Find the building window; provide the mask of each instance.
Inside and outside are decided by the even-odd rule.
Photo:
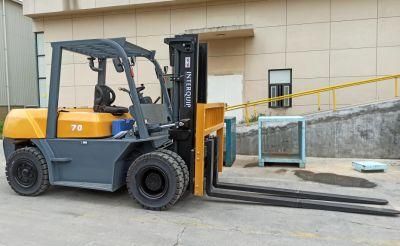
[[[39,106],[42,107],[47,107],[48,103],[48,95],[49,87],[46,78],[46,67],[44,41],[44,34],[43,32],[39,32],[37,33],[36,34],[36,50],[37,72],[37,77],[39,92]]]
[[[269,98],[270,98],[287,95],[292,93],[292,69],[272,69],[268,71],[269,94]],[[292,99],[285,99],[278,101],[270,102],[269,105],[270,108],[287,108],[292,107]]]

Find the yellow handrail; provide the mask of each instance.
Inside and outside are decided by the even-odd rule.
[[[242,104],[235,105],[226,107],[226,111],[230,111],[245,108],[246,112],[248,112],[248,107],[260,105],[265,104],[276,101],[295,98],[310,95],[317,94],[318,98],[318,105],[319,111],[321,106],[320,103],[320,93],[332,91],[333,97],[333,110],[336,110],[336,90],[351,87],[372,83],[390,80],[390,79],[394,79],[394,85],[395,83],[394,90],[395,88],[394,96],[397,97],[399,96],[398,87],[398,78],[400,78],[400,73],[395,75],[385,76],[372,79],[358,81],[345,83],[333,86],[330,86],[317,89],[300,92],[272,98],[268,98]],[[246,114],[246,121],[248,121],[248,117]]]

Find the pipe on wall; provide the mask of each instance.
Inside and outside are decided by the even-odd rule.
[[[7,102],[7,106],[8,112],[9,112],[11,108],[10,105],[10,91],[9,80],[8,61],[8,50],[7,41],[6,16],[5,10],[6,10],[5,4],[5,0],[2,0],[2,9],[3,27],[4,46],[5,60],[5,67],[6,85]]]

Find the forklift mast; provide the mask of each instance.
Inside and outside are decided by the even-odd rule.
[[[169,45],[170,57],[170,65],[173,69],[171,80],[173,84],[172,100],[173,116],[173,121],[176,122],[184,120],[188,120],[188,127],[185,129],[174,129],[170,130],[170,135],[175,141],[174,149],[184,160],[188,165],[190,177],[194,177],[194,160],[195,138],[196,118],[196,108],[198,103],[207,103],[207,44],[199,44],[198,35],[183,35],[172,38],[166,38],[165,43]],[[193,192],[193,182],[190,182],[189,189]]]

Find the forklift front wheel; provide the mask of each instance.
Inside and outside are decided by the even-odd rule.
[[[182,169],[175,159],[170,155],[158,151],[154,151],[141,156],[134,161],[127,172],[127,180],[126,180],[128,191],[131,197],[142,206],[147,209],[154,210],[164,210],[170,208],[178,201],[182,194],[184,189],[184,177]]]
[[[181,168],[183,172],[184,178],[184,188],[183,192],[184,194],[188,186],[190,178],[189,176],[189,172],[188,167],[185,162],[177,153],[170,150],[164,149],[160,149],[156,150],[169,155],[175,159],[177,161]]]

